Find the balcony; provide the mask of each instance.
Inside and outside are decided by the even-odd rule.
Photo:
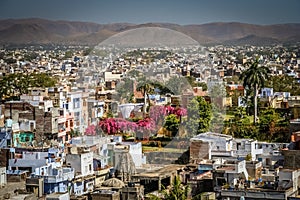
[[[253,154],[259,155],[257,154],[263,154],[263,149],[254,149],[253,152]]]
[[[228,157],[233,156],[233,151],[224,151],[218,150],[214,150],[212,151],[211,152],[212,156],[224,156]]]
[[[59,131],[58,136],[59,137],[64,137],[66,135],[66,131]]]
[[[94,171],[94,172],[96,176],[100,176],[108,174],[110,172],[110,168],[105,168],[107,169],[102,169]]]
[[[233,151],[234,153],[234,155],[242,156],[243,157],[251,153],[253,155],[263,154],[263,149],[253,149],[252,151],[248,150],[237,150]]]
[[[65,181],[70,181],[74,179],[74,175],[75,173],[74,169],[65,168],[64,170],[63,168],[63,173],[58,175],[41,176],[37,176],[37,178],[43,178],[45,183],[57,183]]]
[[[58,127],[58,137],[62,137],[66,135],[66,128],[61,126],[62,127]]]
[[[248,151],[249,150],[237,150],[233,152],[235,153],[234,154],[239,156],[243,156],[242,157],[247,155],[252,152]]]

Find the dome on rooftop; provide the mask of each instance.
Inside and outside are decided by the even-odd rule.
[[[125,186],[124,182],[116,178],[111,178],[107,180],[102,183],[102,186],[109,187],[121,188]]]

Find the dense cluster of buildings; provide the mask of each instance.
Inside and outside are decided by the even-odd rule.
[[[132,78],[128,74],[134,70],[152,80],[158,80],[164,83],[171,77],[193,76],[197,82],[205,82],[208,86],[208,91],[204,91],[201,87],[192,87],[178,95],[165,95],[153,94],[150,102],[155,105],[178,104],[185,107],[193,96],[209,96],[216,84],[221,85],[223,79],[240,75],[244,68],[243,63],[260,54],[262,62],[271,69],[271,75],[285,74],[299,80],[300,57],[296,47],[287,48],[282,46],[272,47],[229,47],[219,46],[206,48],[193,46],[189,48],[181,48],[179,53],[170,49],[136,50],[113,59],[110,54],[99,54],[99,50],[92,51],[87,55],[86,50],[53,50],[35,49],[1,50],[0,69],[0,76],[16,73],[46,73],[58,80],[57,86],[46,88],[29,88],[28,94],[19,94],[19,100],[3,100],[0,109],[0,186],[5,188],[8,182],[25,181],[23,196],[33,193],[36,198],[61,199],[145,199],[148,194],[170,186],[177,175],[183,183],[190,186],[190,196],[200,195],[209,199],[299,199],[300,162],[299,157],[300,151],[299,120],[300,96],[293,96],[287,92],[273,92],[273,88],[263,88],[260,93],[261,106],[270,106],[274,108],[291,109],[291,143],[270,143],[248,139],[233,138],[232,136],[209,132],[192,137],[188,140],[189,151],[184,153],[188,156],[189,163],[184,165],[175,164],[183,152],[159,152],[158,155],[153,152],[142,152],[142,142],[123,141],[121,136],[107,136],[100,130],[96,130],[96,134],[91,134],[86,130],[92,125],[96,125],[102,117],[112,116],[127,118],[133,109],[137,117],[144,115],[140,105],[148,104],[143,93],[138,91],[136,81],[126,89],[133,94],[131,103],[118,97],[117,88],[125,78]],[[218,102],[221,107],[243,106],[241,99],[244,95],[244,86],[234,83],[229,83],[224,88],[228,95],[220,95]],[[156,156],[162,156],[158,163],[149,160]]]

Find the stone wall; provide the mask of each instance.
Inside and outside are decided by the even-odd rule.
[[[8,167],[9,151],[9,149],[0,149],[0,167]]]
[[[284,168],[295,169],[299,169],[300,167],[300,150],[283,150],[282,153],[284,156]]]
[[[91,195],[91,199],[94,200],[120,200],[120,193],[118,192],[107,191],[105,194],[105,192],[93,193]]]
[[[211,159],[209,158],[210,150],[210,144],[208,142],[204,142],[200,140],[198,141],[191,141],[190,144],[190,161],[192,162],[204,159]]]

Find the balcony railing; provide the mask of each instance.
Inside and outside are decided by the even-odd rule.
[[[60,175],[56,175],[44,176],[36,176],[39,178],[43,178],[45,183],[56,183],[66,181],[70,181],[74,179],[74,170],[69,171],[71,172],[67,172]]]
[[[58,137],[62,137],[66,135],[66,131],[62,131],[60,130],[58,134]]]

